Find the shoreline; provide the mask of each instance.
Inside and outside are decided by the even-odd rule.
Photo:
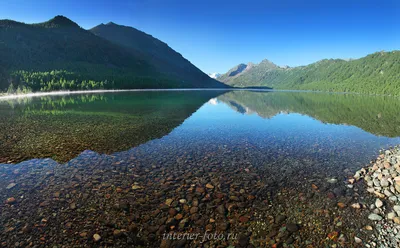
[[[84,94],[97,93],[128,92],[139,92],[162,91],[197,91],[210,90],[221,91],[230,90],[229,88],[225,89],[226,88],[178,88],[174,89],[128,89],[106,90],[94,90],[72,91],[63,91],[43,92],[39,92],[23,94],[7,94],[1,95],[0,93],[0,100],[16,99],[20,98],[35,97],[42,96],[63,95]]]
[[[371,235],[369,239],[365,243],[373,247],[399,247],[400,243],[400,146],[396,146],[387,150],[381,151],[380,155],[368,165],[357,171],[348,181],[348,187],[352,188],[355,186],[365,193],[361,196],[371,200],[365,202],[357,201],[350,206],[354,209],[368,212],[368,220],[374,223],[363,228],[368,231],[375,231],[376,235]]]
[[[60,96],[65,95],[88,94],[113,93],[128,92],[140,92],[173,91],[171,92],[178,91],[244,91],[267,92],[289,92],[312,93],[335,94],[341,94],[360,95],[369,96],[376,97],[374,96],[387,97],[392,97],[399,98],[400,96],[394,95],[366,93],[350,92],[330,92],[310,90],[289,90],[280,89],[250,88],[178,88],[164,89],[121,89],[99,90],[92,90],[70,91],[66,90],[66,91],[39,92],[19,94],[14,94],[0,93],[0,100],[10,100],[15,99],[36,97],[45,96]]]

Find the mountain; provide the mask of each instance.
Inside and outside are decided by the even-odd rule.
[[[0,91],[7,90],[11,92],[17,91],[43,91],[69,89],[73,90],[80,89],[118,88],[122,89],[133,88],[173,88],[210,87],[223,87],[224,85],[213,80],[192,65],[191,70],[186,70],[183,78],[173,73],[168,73],[168,67],[163,71],[159,63],[148,58],[159,52],[158,50],[150,54],[149,50],[142,49],[135,51],[109,41],[82,28],[74,22],[63,16],[58,16],[46,22],[35,24],[27,24],[10,20],[0,20]]]
[[[218,79],[221,75],[220,73],[213,72],[215,73],[209,73],[208,76],[214,79]]]
[[[219,87],[223,86],[217,80],[212,79],[196,67],[179,53],[175,51],[165,43],[152,36],[134,28],[116,24],[112,22],[105,24],[101,24],[91,29],[90,32],[111,42],[126,48],[134,55],[142,55],[145,60],[156,67],[158,71],[175,78],[178,78],[184,82],[192,82],[201,87],[203,82],[207,82],[210,86]]]
[[[239,87],[270,87],[276,89],[315,90],[321,91],[352,92],[382,94],[400,95],[400,51],[392,51],[390,52],[378,52],[356,60],[326,59],[306,66],[292,67],[280,67],[267,60],[262,61],[260,64],[240,64],[218,78],[218,80],[232,86]]]

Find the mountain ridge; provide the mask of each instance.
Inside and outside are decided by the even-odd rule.
[[[365,93],[400,95],[400,51],[395,50],[386,52],[377,52],[358,59],[345,60],[341,59],[324,59],[305,66],[291,67],[281,67],[276,65],[269,61],[265,60],[246,70],[242,70],[240,74],[232,76],[230,74],[237,66],[234,67],[217,79],[234,87],[270,87],[275,89],[292,90],[306,90]]]
[[[158,54],[149,54],[149,51],[138,48],[136,52],[94,34],[90,31],[82,28],[76,23],[64,16],[57,16],[45,22],[33,24],[28,24],[11,20],[0,20],[0,68],[0,91],[7,91],[11,93],[23,91],[77,90],[91,89],[138,88],[194,88],[215,87],[222,88],[227,86],[210,78],[189,62],[192,67],[183,77],[178,73],[170,73],[168,69],[163,70],[162,66],[168,67],[168,62],[161,66],[150,58]],[[142,31],[138,36],[148,40],[155,39]]]
[[[195,66],[178,52],[173,49],[166,43],[142,31],[132,27],[111,23],[105,24],[101,24],[88,30],[96,35],[116,44],[125,47],[135,54],[142,52],[142,54],[147,61],[151,61],[157,69],[164,73],[178,78],[182,80],[194,80],[194,77],[203,79],[204,80],[209,80],[207,75]]]

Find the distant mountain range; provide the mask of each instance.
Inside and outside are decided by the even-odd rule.
[[[76,23],[63,16],[58,16],[46,22],[35,24],[26,24],[10,20],[0,20],[0,91],[42,91],[72,89],[104,89],[153,88],[160,88],[227,87],[227,86],[211,78],[193,65],[180,54],[175,51],[163,42],[145,33],[133,28],[110,23],[97,26],[90,30],[83,29]]]
[[[356,60],[327,59],[305,66],[294,67],[292,68],[287,66],[283,67],[278,66],[268,60],[264,60],[258,64],[251,63],[238,65],[219,77],[218,80],[234,87],[268,87],[276,89],[316,90],[321,91],[352,92],[386,94],[400,95],[400,51],[393,51],[389,52],[378,52]]]
[[[214,79],[218,79],[221,75],[221,74],[215,72],[213,73],[209,73],[208,76]]]

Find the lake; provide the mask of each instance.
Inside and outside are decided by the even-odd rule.
[[[377,156],[380,150],[400,144],[400,100],[394,97],[300,92],[199,90],[195,91],[158,91],[81,94],[0,100],[0,202],[15,199],[4,206],[0,218],[0,237],[3,242],[24,247],[31,243],[41,245],[67,244],[78,247],[94,245],[93,234],[99,234],[103,245],[122,247],[127,245],[177,247],[181,245],[198,246],[200,241],[205,241],[210,247],[235,245],[246,247],[250,240],[256,247],[270,247],[275,244],[322,247],[336,244],[341,237],[346,247],[356,246],[354,236],[365,238],[370,234],[358,231],[369,222],[364,212],[340,207],[351,204],[354,200],[367,201],[362,193],[346,186],[346,179]],[[232,240],[162,240],[164,233],[202,233],[207,232],[239,235]]]

